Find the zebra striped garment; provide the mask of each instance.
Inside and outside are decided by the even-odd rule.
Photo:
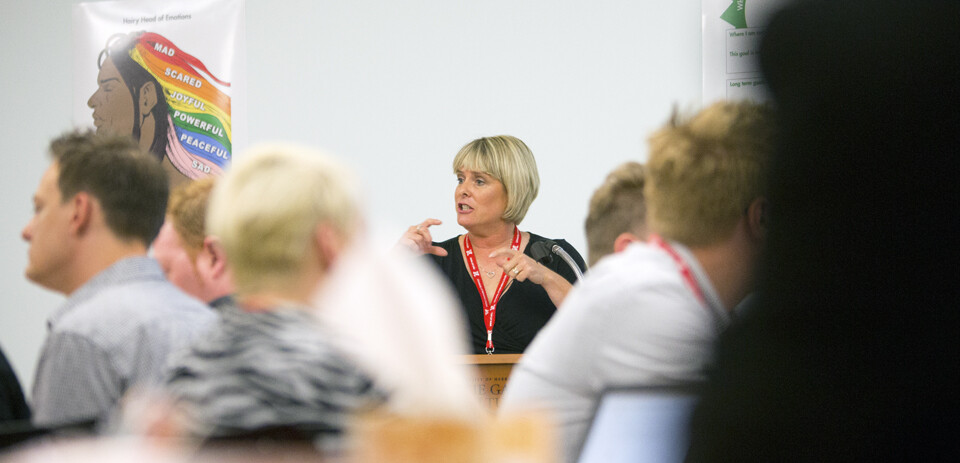
[[[169,393],[182,404],[190,422],[190,432],[200,437],[226,437],[251,433],[261,429],[283,427],[314,437],[321,450],[338,450],[342,444],[341,435],[353,414],[375,408],[386,401],[387,394],[373,383],[372,379],[330,342],[332,334],[319,325],[316,319],[303,307],[278,307],[271,311],[251,312],[233,306],[224,308],[220,322],[212,332],[174,362],[166,385]]]

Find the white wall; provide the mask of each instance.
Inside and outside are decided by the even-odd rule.
[[[454,180],[450,165],[454,154],[464,143],[483,135],[512,134],[526,141],[537,158],[543,187],[520,229],[567,240],[586,256],[582,226],[589,196],[610,169],[624,161],[646,159],[646,135],[664,121],[675,103],[682,108],[698,107],[701,98],[700,1],[446,0],[395,1],[371,0],[247,0],[248,142],[287,140],[321,147],[343,158],[356,169],[369,195],[369,213],[375,234],[385,242],[396,239],[405,227],[431,216],[445,221],[433,235],[442,239],[458,234],[452,199]],[[0,0],[0,76],[5,110],[0,115],[0,191],[6,199],[0,206],[0,295],[0,342],[28,390],[36,359],[44,334],[46,317],[63,299],[24,280],[27,247],[18,236],[31,213],[31,196],[47,163],[45,149],[48,139],[71,127],[71,101],[88,96],[71,96],[70,39],[72,0],[25,1]]]

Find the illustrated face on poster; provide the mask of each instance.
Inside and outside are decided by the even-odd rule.
[[[128,91],[128,86],[112,61],[108,58],[102,64],[97,79],[98,89],[88,100],[87,105],[94,110],[93,114],[94,124],[98,133],[134,133],[134,127],[137,120],[134,111],[133,95]],[[144,88],[139,89],[141,94],[146,93]]]
[[[168,171],[172,184],[210,175],[220,175],[231,160],[231,98],[226,92],[231,84],[220,80],[209,71],[201,60],[182,50],[162,35],[145,31],[117,34],[110,37],[97,59],[99,71],[96,77],[96,88],[87,101],[87,106],[93,110],[91,116],[98,133],[129,134],[137,140],[142,148],[157,157]]]

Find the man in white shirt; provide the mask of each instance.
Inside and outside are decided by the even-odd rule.
[[[764,197],[767,161],[773,145],[772,116],[767,108],[750,103],[716,103],[688,120],[675,117],[649,139],[651,147],[646,176],[647,224],[653,234],[648,244],[636,244],[599,262],[535,339],[514,370],[505,391],[500,410],[503,414],[522,409],[540,409],[552,414],[558,425],[563,461],[573,461],[584,438],[592,411],[604,390],[615,386],[683,384],[702,380],[704,367],[710,362],[714,339],[729,322],[731,310],[752,290],[755,262],[763,247],[768,205]]]

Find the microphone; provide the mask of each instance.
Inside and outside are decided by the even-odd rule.
[[[536,261],[546,265],[552,263],[551,246],[552,242],[548,243],[543,241],[537,241],[531,245],[531,255]]]
[[[578,281],[582,280],[583,276],[582,272],[579,267],[570,255],[561,247],[552,240],[547,240],[534,243],[531,248],[531,254],[534,259],[541,263],[546,264],[550,263],[552,259],[551,253],[555,254],[561,257],[574,272]]]

